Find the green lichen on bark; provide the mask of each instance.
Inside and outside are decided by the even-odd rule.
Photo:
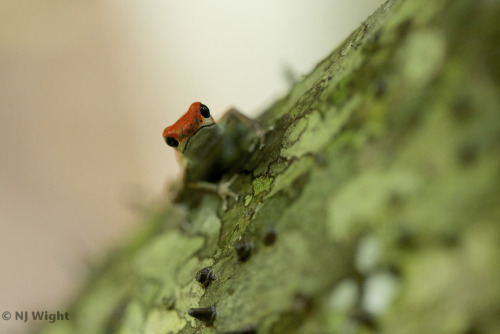
[[[213,194],[193,193],[191,200],[157,209],[146,221],[144,229],[118,251],[95,273],[71,310],[72,320],[58,322],[42,329],[40,333],[240,333],[245,332],[274,333],[500,333],[500,266],[500,149],[500,3],[493,1],[441,0],[393,0],[384,4],[303,80],[292,87],[290,93],[258,117],[263,126],[275,126],[266,136],[266,146],[254,154],[231,188],[240,194],[240,201],[230,201],[227,212],[222,210],[220,200]],[[189,308],[215,306],[218,312],[213,326],[207,326],[187,314]],[[204,289],[195,279],[197,271],[210,265],[217,278]],[[242,241],[254,245],[248,260],[239,260],[234,247]]]

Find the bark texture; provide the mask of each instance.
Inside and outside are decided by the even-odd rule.
[[[264,127],[275,125],[266,138],[266,147],[254,153],[244,171],[231,187],[242,196],[238,202],[231,200],[227,211],[222,211],[220,199],[214,194],[194,192],[188,201],[155,209],[145,220],[143,229],[94,272],[87,287],[70,310],[71,321],[58,321],[41,329],[41,333],[367,333],[500,333],[500,49],[500,2],[492,0],[389,0],[285,96],[258,117]],[[216,307],[216,318],[211,326],[188,315],[188,308]],[[203,286],[196,281],[197,271],[210,266],[216,279]]]

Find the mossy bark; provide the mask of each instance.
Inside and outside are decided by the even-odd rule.
[[[227,211],[222,210],[220,199],[214,194],[194,192],[188,203],[166,204],[147,217],[142,230],[92,275],[91,280],[70,311],[71,321],[58,321],[41,329],[41,333],[365,333],[500,333],[500,88],[500,2],[459,0],[389,0],[285,96],[258,118],[264,127],[273,126],[262,150],[254,152],[245,170],[238,177],[231,188],[242,196],[239,201],[230,201]],[[210,327],[188,315],[188,308],[216,306],[216,320]],[[205,287],[195,281],[197,271],[210,265],[216,278]],[[246,260],[234,250],[243,245],[251,248]]]

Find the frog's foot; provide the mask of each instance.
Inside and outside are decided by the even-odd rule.
[[[218,183],[212,183],[203,181],[199,181],[187,184],[189,188],[211,192],[218,194],[222,200],[223,210],[226,211],[228,206],[228,199],[233,198],[234,200],[238,200],[239,196],[237,193],[233,192],[230,188],[231,184],[233,183],[237,176],[238,175],[233,175],[230,179],[226,181],[222,181]]]

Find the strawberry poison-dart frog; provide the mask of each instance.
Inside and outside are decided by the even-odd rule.
[[[243,169],[251,153],[256,147],[263,148],[264,133],[255,122],[242,114],[235,109],[231,109],[223,115],[219,123],[215,123],[208,107],[200,102],[196,102],[191,104],[187,112],[175,123],[164,130],[163,135],[166,143],[177,151],[178,157],[184,169],[184,183],[190,187],[217,191],[223,198],[225,207],[225,196],[237,197],[229,188],[230,181],[224,187],[220,186],[222,180],[235,175]]]

